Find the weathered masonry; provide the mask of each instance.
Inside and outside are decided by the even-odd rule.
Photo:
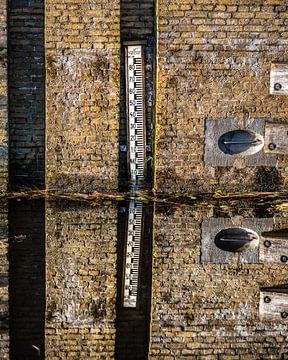
[[[158,58],[156,164],[155,171],[157,189],[164,191],[180,189],[203,191],[212,191],[216,189],[235,190],[257,190],[283,188],[287,185],[287,149],[282,152],[278,144],[284,140],[287,145],[287,92],[285,91],[287,80],[286,64],[288,59],[288,35],[287,31],[288,15],[287,1],[281,0],[254,1],[242,0],[234,4],[226,0],[208,2],[200,0],[175,2],[167,0],[159,0],[157,18]],[[273,126],[273,132],[277,132],[276,142],[271,141],[267,126]],[[278,122],[282,124],[285,131],[277,131]]]
[[[46,187],[51,188],[64,188],[68,190],[91,191],[97,189],[116,189],[118,185],[118,150],[119,104],[120,29],[120,5],[118,0],[106,1],[53,1],[47,0],[45,6],[46,94]]]
[[[206,2],[202,0],[182,1],[178,4],[168,0],[124,1],[50,1],[36,0],[32,1],[19,0],[8,2],[8,9],[1,7],[1,165],[1,185],[4,190],[7,186],[8,137],[7,126],[7,22],[9,39],[8,66],[10,184],[28,185],[34,182],[46,183],[46,188],[85,191],[125,188],[129,174],[129,135],[127,118],[134,116],[127,112],[127,77],[125,73],[125,46],[130,43],[143,45],[145,127],[144,164],[148,186],[154,176],[154,186],[161,191],[182,190],[196,191],[235,190],[267,190],[284,189],[287,184],[287,43],[287,3],[283,0],[242,0],[233,6],[226,0]]]
[[[219,209],[207,208],[202,212],[197,208],[186,207],[165,211],[159,206],[154,217],[154,230],[155,234],[154,249],[151,334],[150,341],[150,358],[159,360],[166,359],[183,358],[207,360],[228,359],[285,359],[287,352],[287,310],[288,302],[287,285],[287,217],[270,217],[268,212],[258,219],[257,213],[249,209],[240,216],[230,211],[219,213]],[[220,250],[209,252],[209,247],[213,246],[215,234],[207,243],[207,233],[212,234],[218,226],[218,231],[224,228],[248,228],[263,237],[253,250],[241,253],[233,253]],[[286,229],[286,240],[277,238],[281,229]],[[280,242],[285,248],[279,246]]]

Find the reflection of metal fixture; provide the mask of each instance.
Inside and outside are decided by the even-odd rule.
[[[268,147],[270,150],[274,150],[276,148],[276,144],[272,143],[269,143]]]
[[[257,139],[256,140],[246,141],[226,141],[222,140],[221,142],[226,145],[226,144],[239,145],[243,144],[244,145],[256,145],[254,146],[261,144],[262,142],[261,140]]]
[[[281,312],[281,316],[284,320],[285,319],[288,317],[288,312]]]

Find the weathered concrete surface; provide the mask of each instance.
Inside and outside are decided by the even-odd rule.
[[[235,119],[241,122],[250,116],[251,123],[255,119],[271,119],[277,121],[288,122],[287,108],[288,102],[287,96],[269,95],[269,86],[271,62],[286,63],[288,51],[287,12],[287,2],[283,0],[256,1],[242,0],[233,5],[227,0],[213,0],[208,3],[202,0],[184,0],[177,3],[171,0],[158,0],[158,24],[157,28],[158,50],[158,57],[156,161],[156,187],[162,191],[180,190],[201,191],[213,191],[217,189],[234,190],[257,190],[285,188],[288,178],[287,155],[277,157],[277,167],[257,166],[244,167],[239,162],[232,167],[206,166],[203,158],[205,142],[205,121],[207,126],[217,119]]]
[[[154,218],[154,232],[155,236],[154,249],[152,304],[152,321],[150,345],[150,359],[179,359],[186,358],[206,360],[230,359],[237,360],[279,359],[286,356],[287,339],[288,329],[287,320],[272,322],[261,321],[258,310],[260,294],[260,287],[268,287],[286,283],[287,277],[287,265],[264,264],[238,264],[236,260],[228,264],[200,264],[201,238],[201,225],[203,216],[208,217],[215,217],[214,209],[207,209],[202,212],[198,209],[186,207],[166,211],[159,205]],[[274,228],[287,228],[288,221],[287,216],[282,219],[278,217],[273,219]],[[245,218],[250,218],[254,215],[249,210],[241,215]]]
[[[45,2],[46,91],[46,182],[47,188],[53,188],[82,191],[105,190],[116,189],[118,185],[118,150],[120,63],[120,7],[119,0],[101,1],[83,0],[68,2],[49,0]]]
[[[45,359],[113,359],[115,348],[115,326],[117,289],[116,282],[117,206],[108,207],[102,206],[92,208],[87,206],[63,204],[62,205],[48,202],[46,208],[46,319],[45,340],[46,344]]]

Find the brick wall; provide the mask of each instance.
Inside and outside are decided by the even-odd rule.
[[[47,0],[45,4],[46,34],[45,44],[46,52],[46,170],[47,168],[46,180],[48,188],[63,188],[71,190],[83,190],[87,191],[103,189],[116,189],[118,184],[118,144],[119,110],[120,18],[120,6],[118,0],[106,1],[86,1],[82,0],[69,2]]]
[[[8,212],[7,205],[4,201],[0,205],[0,355],[1,359],[9,359],[9,307],[8,302],[9,298],[8,291],[8,261],[7,257],[8,251]]]
[[[216,1],[184,0],[178,3],[170,0],[158,0],[158,23],[157,27],[158,43],[157,137],[156,178],[159,191],[182,189],[201,191],[213,191],[219,188],[227,190],[259,190],[285,187],[287,183],[287,156],[278,156],[278,169],[261,167],[205,167],[203,162],[204,144],[204,124],[205,118],[208,125],[216,119],[227,121],[232,118],[242,120],[248,113],[252,122],[255,119],[273,119],[287,123],[287,96],[269,95],[269,84],[270,66],[272,62],[286,63],[288,59],[288,38],[287,27],[288,21],[287,2],[283,0],[273,0],[261,1],[242,0],[234,4],[227,0]],[[262,183],[264,177],[269,181]]]
[[[115,346],[116,288],[116,252],[117,230],[117,208],[113,206],[109,207],[101,206],[97,207],[79,206],[65,204],[47,203],[46,214],[47,218],[46,227],[46,342],[46,359],[79,359],[94,358],[113,359]]]
[[[263,286],[273,286],[285,283],[287,279],[287,266],[283,265],[259,264],[250,264],[240,265],[236,262],[228,264],[200,264],[201,234],[201,225],[203,217],[215,217],[217,212],[212,209],[202,211],[196,208],[183,207],[166,211],[158,207],[154,220],[154,231],[155,235],[154,248],[151,337],[150,342],[150,357],[158,360],[165,359],[180,359],[184,358],[212,360],[236,360],[281,359],[286,357],[287,320],[272,322],[259,320],[258,308],[259,304],[259,289]],[[278,228],[287,228],[287,217],[280,220],[276,217],[274,221]],[[246,217],[253,217],[257,212],[250,208],[246,208],[240,215]],[[230,217],[239,214],[239,208],[234,213],[230,208],[226,215]]]
[[[44,105],[45,74],[44,63],[44,0],[38,0],[28,1],[24,0],[8,1],[9,9],[9,16],[8,20],[9,30],[9,130],[10,152],[10,177],[11,185],[19,184],[44,183],[44,133],[45,123],[44,114],[45,110]]]
[[[8,181],[8,133],[7,129],[8,125],[8,112],[7,89],[7,13],[6,2],[1,2],[0,7],[0,191],[4,191],[7,189]]]

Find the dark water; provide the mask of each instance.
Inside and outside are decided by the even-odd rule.
[[[227,359],[287,359],[286,351],[288,298],[286,284],[288,279],[286,263],[288,254],[288,218],[285,205],[268,204],[265,199],[242,202],[209,202],[199,205],[151,203],[144,204],[141,227],[142,231],[136,308],[123,307],[125,279],[129,203],[93,206],[71,201],[47,201],[42,199],[2,202],[0,210],[1,225],[0,320],[0,358],[23,359],[113,359],[175,359]],[[236,237],[241,252],[226,251]],[[216,246],[215,240],[221,238],[223,250]]]

